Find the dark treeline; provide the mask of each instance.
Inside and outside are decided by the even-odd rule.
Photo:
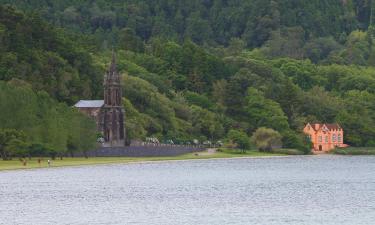
[[[274,30],[285,27],[300,27],[304,32],[304,37],[308,39],[316,37],[332,36],[337,40],[357,29],[367,29],[370,22],[370,7],[371,1],[363,0],[315,0],[311,1],[277,0],[256,0],[242,1],[236,0],[232,1],[218,0],[194,0],[190,1],[182,0],[177,1],[169,0],[131,0],[119,1],[115,0],[73,1],[59,0],[55,1],[31,0],[1,0],[0,2],[13,4],[26,11],[38,11],[42,16],[58,26],[67,27],[76,31],[94,34],[104,40],[112,41],[117,40],[117,36],[121,29],[126,27],[135,31],[137,35],[144,40],[148,40],[153,37],[162,37],[179,41],[189,38],[200,44],[204,43],[224,45],[228,45],[231,38],[235,37],[241,38],[246,42],[248,47],[258,47],[264,44],[269,38]]]
[[[55,102],[71,105],[79,99],[100,99],[102,90],[102,75],[110,59],[110,50],[114,46],[117,50],[119,68],[123,74],[127,131],[131,139],[142,139],[150,135],[167,140],[171,139],[178,143],[186,143],[193,139],[214,141],[228,139],[239,131],[249,136],[261,127],[271,128],[280,134],[283,147],[306,150],[307,145],[301,132],[303,125],[308,122],[340,123],[344,129],[346,143],[355,146],[375,146],[375,56],[370,1],[341,1],[337,0],[321,1],[266,1],[262,0],[240,1],[98,1],[10,1],[0,0],[0,2],[13,4],[25,12],[17,11],[14,7],[0,6],[0,80],[4,81],[3,86],[14,86],[16,92],[24,91],[25,86],[35,95],[43,93]],[[0,123],[0,129],[14,129],[27,135],[30,143],[43,143],[54,146],[52,142],[33,137],[29,131],[34,126]],[[65,147],[51,147],[63,151],[86,147],[72,147],[71,140],[78,137],[73,135],[61,142]],[[1,114],[1,119],[18,120],[27,109],[20,108],[17,114]],[[4,103],[0,102],[2,110],[8,110]],[[27,123],[21,119],[19,123]]]
[[[11,7],[0,7],[0,80],[10,80],[14,78],[25,80],[31,84],[37,90],[42,90],[46,91],[57,100],[72,103],[83,97],[88,98],[97,98],[101,93],[101,86],[102,76],[101,72],[93,63],[89,54],[84,48],[80,41],[83,38],[77,34],[72,34],[52,26],[41,19],[39,15],[33,14],[27,16]]]

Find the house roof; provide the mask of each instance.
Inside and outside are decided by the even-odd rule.
[[[312,128],[316,131],[317,131],[323,127],[325,125],[328,129],[329,130],[336,130],[341,129],[341,126],[338,124],[328,124],[312,123],[314,124],[310,124]]]
[[[328,129],[331,130],[333,130],[336,129],[334,130],[341,129],[340,125],[338,124],[325,124]]]
[[[78,108],[101,108],[104,104],[104,100],[81,100],[74,105],[74,106]]]

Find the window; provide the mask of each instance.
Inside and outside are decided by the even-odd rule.
[[[337,140],[338,138],[338,142],[341,142],[341,135],[339,133]]]
[[[333,134],[332,137],[332,142],[336,142],[336,134]]]
[[[329,138],[327,137],[329,136],[325,136],[325,143],[328,143]]]
[[[320,143],[321,141],[322,143],[322,136],[320,136],[318,138]]]

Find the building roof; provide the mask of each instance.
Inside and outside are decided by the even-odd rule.
[[[335,130],[342,129],[340,125],[338,124],[330,124],[324,123],[326,124],[315,123],[311,123],[313,124],[310,124],[312,128],[316,131],[317,131],[323,127],[325,125],[328,129],[329,130]]]
[[[104,100],[81,100],[75,104],[74,107],[81,108],[101,108],[104,104]]]
[[[341,129],[340,125],[338,124],[325,124],[328,129],[331,130],[336,130]]]

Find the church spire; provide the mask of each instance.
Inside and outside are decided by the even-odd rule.
[[[119,74],[117,70],[116,61],[116,54],[114,50],[112,48],[112,57],[111,62],[108,69],[107,75],[107,79],[112,79],[116,81],[120,80],[119,79]]]
[[[104,90],[105,104],[107,105],[116,106],[120,106],[121,104],[121,99],[122,93],[121,86],[120,75],[117,69],[116,62],[116,57],[115,52],[116,51],[112,50],[112,57],[111,62],[107,71],[105,75],[104,82]]]
[[[111,146],[123,146],[125,138],[124,119],[124,111],[122,103],[122,88],[121,84],[120,75],[117,69],[116,62],[116,55],[114,50],[112,50],[112,58],[104,79],[104,102],[102,118],[103,135],[104,135],[105,142],[110,143]]]

